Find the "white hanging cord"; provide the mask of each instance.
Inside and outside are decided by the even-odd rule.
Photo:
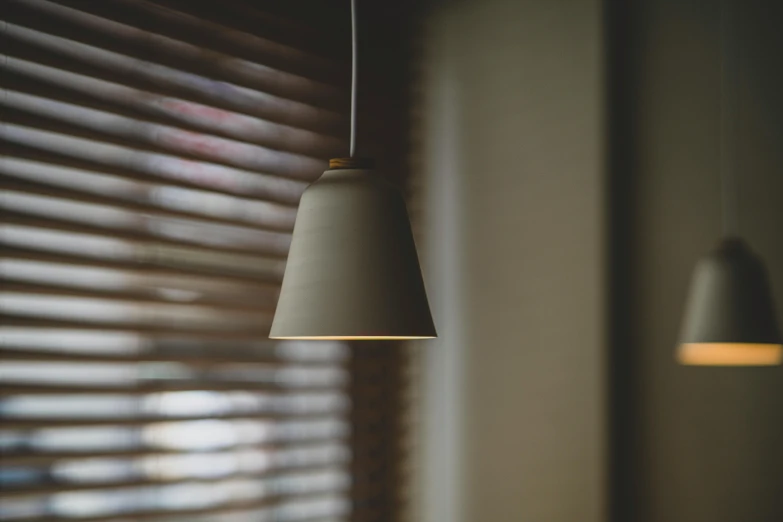
[[[350,157],[355,157],[356,135],[356,109],[357,75],[357,31],[356,8],[356,4],[355,0],[351,0],[352,45],[352,66],[351,91],[350,142]]]
[[[735,34],[734,14],[730,8],[732,0],[722,0],[721,5],[721,81],[720,112],[720,167],[722,210],[722,231],[724,236],[737,236],[739,232],[739,197],[736,177],[738,133],[736,131],[739,119],[738,107],[739,89],[739,71],[737,43],[737,39],[731,37]]]

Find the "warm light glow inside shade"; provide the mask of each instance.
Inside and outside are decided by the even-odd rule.
[[[346,341],[359,340],[412,340],[431,339],[436,337],[434,336],[284,336],[274,337],[276,336],[270,336],[271,339],[286,340],[342,340]]]
[[[722,343],[684,343],[679,346],[677,357],[679,362],[684,365],[721,366],[771,366],[783,363],[783,345],[779,344]]]
[[[735,237],[723,239],[717,248],[701,259],[694,270],[685,310],[676,358],[681,363],[687,365],[718,366],[753,366],[776,365],[783,363],[783,351],[771,289],[765,268],[760,258],[754,254],[743,240]]]

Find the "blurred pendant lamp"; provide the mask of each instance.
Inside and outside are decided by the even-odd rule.
[[[355,157],[357,44],[355,0],[352,0],[352,76],[350,157],[330,160],[329,167],[318,180],[308,187],[301,198],[279,299],[270,333],[272,339],[341,340],[425,339],[436,337],[405,204],[402,193],[372,169],[372,160]]]
[[[736,111],[727,111],[726,98],[731,100],[738,94],[737,75],[722,64],[721,109],[721,183],[723,223],[723,239],[712,252],[700,260],[694,271],[683,320],[677,358],[681,364],[708,366],[761,366],[782,364],[783,348],[776,321],[774,305],[766,271],[762,262],[738,235],[738,202],[733,153],[729,161],[724,157],[733,150],[727,140],[729,113],[736,120]],[[729,18],[724,0],[721,16],[722,24],[723,60],[732,55],[727,31]],[[729,83],[734,83],[731,96],[727,96]]]

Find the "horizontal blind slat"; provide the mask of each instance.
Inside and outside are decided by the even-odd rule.
[[[169,333],[146,335],[128,331],[110,332],[97,332],[80,330],[33,328],[17,328],[0,325],[0,345],[11,349],[49,351],[78,354],[100,354],[134,356],[144,353],[152,353],[162,356],[190,358],[224,358],[242,360],[253,358],[273,358],[283,363],[297,364],[316,363],[332,364],[336,363],[343,364],[349,359],[349,352],[344,344],[334,341],[279,341],[262,338],[235,341],[225,340],[213,340],[196,336],[181,336]]]
[[[195,191],[167,185],[144,183],[111,176],[94,174],[73,169],[7,157],[0,161],[0,187],[28,194],[64,198],[72,201],[105,205],[140,213],[157,213],[164,216],[178,218],[208,218],[213,223],[243,226],[251,225],[256,229],[280,232],[292,232],[295,213],[289,208],[259,202],[227,197],[203,191]]]
[[[156,178],[160,181],[184,181],[207,189],[219,188],[241,196],[251,196],[292,205],[298,201],[307,184],[301,181],[273,176],[202,161],[196,161],[167,154],[156,153],[119,145],[91,140],[23,125],[7,123],[0,130],[0,140],[93,163],[98,165],[133,171]]]
[[[280,522],[292,521],[305,522],[328,515],[342,515],[347,514],[349,510],[348,501],[343,498],[328,497],[332,501],[322,508],[323,513],[308,515],[299,514],[304,510],[299,507],[304,504],[324,498],[322,493],[297,495],[296,502],[290,501],[291,508],[286,512],[287,503],[278,499],[266,499],[260,500],[224,503],[218,507],[188,509],[184,508],[175,508],[159,510],[137,511],[131,513],[107,515],[87,516],[80,517],[76,520],[95,522],[128,522],[138,520],[146,520],[167,519],[177,516],[189,517],[184,520],[194,520],[190,517],[198,515],[219,515],[224,516],[233,512],[244,512],[257,509],[269,508],[258,513]],[[47,516],[40,518],[23,518],[24,522],[74,522],[74,517]]]
[[[195,132],[185,129],[132,118],[122,115],[6,89],[0,103],[6,110],[5,119],[22,125],[52,129],[52,121],[64,131],[74,134],[79,132],[95,141],[105,141],[110,137],[121,143],[135,143],[140,150],[174,155],[191,159],[208,161],[266,174],[288,177],[311,179],[325,166],[322,160],[299,154],[276,150],[240,141]]]
[[[225,198],[237,198],[241,201],[264,204],[295,211],[294,199],[298,200],[303,190],[294,189],[282,196],[275,196],[271,190],[257,191],[246,183],[238,183],[238,181],[250,181],[223,175],[220,171],[204,168],[202,163],[179,158],[177,162],[173,162],[163,170],[158,167],[152,172],[146,172],[149,166],[141,168],[134,165],[124,165],[120,157],[106,159],[94,156],[86,157],[75,155],[65,150],[49,149],[38,146],[34,141],[39,137],[35,134],[14,140],[3,140],[0,133],[0,152],[5,160],[12,160],[18,162],[46,163],[57,169],[64,169],[93,175],[101,175],[105,174],[131,182],[161,184],[194,194],[202,195],[206,193]]]
[[[155,50],[154,59],[181,70],[198,71],[203,74],[232,81],[257,90],[276,94],[284,99],[296,100],[339,109],[345,102],[340,89],[327,83],[282,70],[280,66],[296,54],[311,65],[315,64],[314,57],[288,49],[278,48],[278,52],[288,54],[287,58],[269,53],[256,55],[249,61],[234,54],[222,53],[200,39],[195,44],[174,36],[173,26],[164,26],[165,34],[161,34],[161,19],[155,16],[162,11],[150,9],[143,13],[137,8],[144,6],[137,0],[135,4],[105,1],[98,4],[94,2],[81,4],[75,9],[69,6],[42,0],[6,0],[32,16],[22,18],[23,23],[88,43],[95,43],[118,51],[145,57],[150,55],[150,47]],[[270,61],[281,65],[274,67],[269,66]],[[187,36],[178,31],[178,37]],[[50,22],[58,27],[51,27]]]
[[[216,21],[214,16],[198,16],[193,13],[200,7],[187,3],[182,7],[169,2],[141,0],[110,0],[97,5],[93,2],[82,0],[59,0],[59,3],[80,9],[86,9],[114,19],[132,21],[140,28],[156,31],[162,27],[166,28],[166,34],[176,35],[176,38],[220,51],[230,55],[254,61],[259,60],[279,69],[322,81],[333,86],[337,84],[345,93],[347,64],[323,53],[323,46],[326,42],[325,33],[318,35],[321,40],[314,46],[306,46],[283,42],[281,37],[314,32],[312,27],[308,27],[277,17],[265,28],[279,30],[286,27],[276,40],[261,36],[261,25],[252,26],[252,31],[246,31],[235,25],[222,25]],[[228,7],[223,3],[222,8]]]
[[[280,10],[280,6],[291,5],[290,0],[277,1],[269,0],[262,6],[246,0],[226,0],[216,4],[209,2],[201,2],[195,3],[190,0],[145,0],[145,3],[153,4],[178,14],[186,13],[192,18],[216,23],[244,34],[260,36],[267,40],[298,49],[326,60],[330,67],[324,74],[334,83],[347,86],[348,76],[346,72],[350,66],[346,52],[347,41],[334,38],[334,25],[325,22],[326,17],[308,19]],[[250,53],[247,58],[253,59],[255,48],[246,41],[235,40],[236,49],[230,53],[241,53],[241,48],[246,45]],[[117,0],[125,4],[133,3],[133,0]],[[299,13],[307,15],[307,10],[300,7]],[[82,2],[90,0],[68,0],[72,2]],[[346,22],[345,18],[337,16],[341,21]]]
[[[280,474],[280,470],[271,470],[267,472],[241,472],[215,478],[207,477],[189,477],[178,479],[174,478],[170,479],[148,479],[77,484],[70,483],[42,484],[34,488],[20,489],[7,489],[0,490],[0,499],[7,499],[17,497],[35,496],[47,493],[61,493],[86,490],[93,491],[112,490],[151,486],[156,486],[199,483],[204,484],[216,484],[234,479],[257,478],[273,480]],[[327,487],[317,488],[321,492],[345,490],[345,483]],[[308,470],[295,470],[312,472],[335,471],[335,467],[314,467]]]
[[[137,261],[133,258],[96,258],[69,252],[47,251],[30,247],[18,246],[12,241],[5,241],[0,228],[0,245],[4,258],[27,261],[56,262],[71,264],[76,266],[115,269],[142,270],[148,268],[162,273],[213,276],[217,276],[239,282],[246,282],[250,284],[279,284],[280,280],[274,277],[257,275],[250,271],[237,270],[232,267],[221,269],[214,269],[208,266],[175,263],[172,259],[165,263],[164,260],[146,259],[142,254]]]
[[[6,56],[0,68],[4,73],[3,83],[10,87],[53,99],[149,120],[201,132],[228,137],[244,142],[319,158],[332,157],[347,146],[344,139],[273,122],[240,112],[226,110],[216,106],[191,101],[137,88],[12,56]]]
[[[122,240],[103,235],[68,232],[51,228],[4,224],[0,228],[0,241],[5,257],[10,258],[70,263],[76,265],[140,269],[153,268],[163,272],[202,274],[233,280],[246,280],[259,284],[280,284],[284,260],[273,258],[215,251],[209,249],[152,242]]]
[[[184,365],[202,367],[206,367],[228,362],[235,363],[275,363],[283,366],[295,364],[273,356],[246,357],[226,356],[221,356],[218,349],[213,356],[203,356],[147,353],[134,356],[126,355],[110,355],[67,353],[27,350],[13,350],[9,348],[0,348],[0,359],[8,361],[18,360],[55,362],[70,361],[95,362],[178,362]],[[295,361],[296,365],[307,365],[320,366],[334,364],[329,361],[305,361]]]
[[[61,285],[26,282],[18,282],[10,279],[0,278],[0,285],[5,291],[9,292],[58,297],[83,297],[93,299],[103,299],[107,301],[158,304],[169,304],[172,300],[150,292],[131,291],[87,290]],[[236,310],[242,312],[260,312],[270,314],[274,312],[275,299],[271,297],[262,302],[257,303],[227,299],[218,299],[206,297],[200,297],[189,301],[190,303],[225,310]]]
[[[34,317],[2,311],[3,318],[3,324],[7,326],[49,327],[91,329],[102,331],[130,331],[145,333],[169,333],[196,334],[203,337],[234,339],[243,339],[264,337],[268,336],[271,318],[265,321],[262,326],[255,328],[238,329],[229,327],[219,328],[206,328],[195,325],[191,327],[179,325],[169,327],[162,325],[131,323],[127,321],[119,322],[96,322],[86,319],[58,319]]]
[[[45,320],[85,321],[95,324],[117,324],[138,325],[163,328],[170,323],[172,327],[203,328],[216,330],[225,329],[252,329],[255,323],[271,315],[258,310],[232,310],[227,312],[217,307],[186,302],[169,301],[154,303],[140,303],[132,301],[109,300],[98,297],[86,297],[43,295],[33,293],[13,292],[5,288],[0,297],[0,311],[11,317],[29,318]]]
[[[6,451],[3,455],[3,462],[7,465],[40,465],[60,461],[77,461],[83,459],[116,459],[142,457],[150,458],[180,456],[222,455],[231,456],[238,452],[255,451],[261,451],[272,456],[289,453],[294,455],[315,453],[319,454],[328,453],[341,455],[341,459],[350,460],[350,451],[347,445],[348,440],[341,437],[335,437],[325,442],[289,442],[281,441],[272,444],[254,443],[240,443],[222,447],[218,449],[212,448],[203,449],[165,448],[146,447],[132,450],[78,451],[62,452],[64,451],[12,452]]]
[[[0,209],[4,210],[5,223],[38,228],[61,230],[68,232],[80,232],[119,239],[136,240],[152,244],[169,244],[177,246],[187,246],[206,247],[216,252],[223,252],[267,259],[286,258],[291,236],[288,232],[267,231],[242,225],[222,225],[204,219],[184,218],[175,218],[151,212],[141,213],[126,210],[109,205],[75,202],[69,199],[50,196],[42,196],[6,189],[0,193]]]
[[[171,423],[192,421],[204,419],[203,415],[187,417],[152,417],[144,419],[37,419],[33,420],[21,419],[4,419],[0,425],[1,429],[16,430],[25,430],[67,427],[93,427],[102,426],[106,427],[123,426],[142,427],[167,422]],[[255,415],[243,414],[210,415],[209,419],[220,420],[247,420],[270,421],[293,418],[324,418],[313,414],[291,412],[277,415],[268,413]]]
[[[273,305],[277,295],[277,286],[273,284],[250,284],[246,281],[239,283],[223,277],[207,277],[181,274],[174,275],[152,270],[129,270],[87,267],[66,263],[45,262],[8,258],[2,258],[0,262],[0,278],[6,282],[5,290],[10,291],[11,286],[16,285],[21,288],[28,284],[32,293],[82,292],[87,296],[93,295],[119,299],[124,296],[129,300],[143,300],[178,304],[232,304],[243,307],[263,307]]]
[[[127,394],[131,396],[144,395],[152,393],[190,391],[226,391],[271,392],[283,390],[298,389],[319,392],[325,392],[344,389],[340,386],[315,384],[303,384],[292,386],[281,384],[273,384],[223,383],[206,383],[202,382],[180,383],[159,383],[153,384],[141,383],[135,386],[91,386],[35,385],[22,386],[4,384],[0,385],[0,395],[5,397],[14,395],[31,394]]]
[[[157,228],[166,226],[165,218],[157,221],[153,216],[134,216],[140,222],[136,229],[131,228],[131,223],[121,228],[108,221],[97,220],[87,223],[75,220],[41,218],[36,214],[45,209],[27,207],[22,210],[12,210],[9,204],[3,204],[0,197],[0,210],[3,214],[4,224],[38,229],[44,231],[60,231],[68,233],[85,234],[140,243],[153,246],[180,248],[199,247],[229,255],[241,255],[250,260],[258,259],[259,263],[280,261],[286,259],[288,238],[283,236],[282,241],[271,241],[267,244],[257,240],[262,245],[221,245],[213,239],[198,235],[198,229],[190,224],[169,220],[173,231],[179,224],[182,231],[178,233],[186,238],[165,237]],[[248,243],[255,238],[245,236]],[[209,232],[209,226],[205,226],[205,233]],[[110,216],[121,220],[122,216]],[[149,222],[145,227],[144,221]],[[109,216],[95,216],[109,218]],[[284,243],[279,245],[274,243]]]

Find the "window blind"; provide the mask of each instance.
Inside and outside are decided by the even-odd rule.
[[[356,467],[382,449],[391,424],[379,423],[377,403],[365,390],[379,382],[372,363],[383,351],[354,360],[349,345],[267,341],[299,198],[306,185],[324,170],[324,160],[345,150],[346,109],[345,66],[310,45],[312,29],[294,20],[279,20],[259,9],[259,3],[228,0],[217,2],[162,0],[3,0],[0,12],[2,34],[0,200],[0,320],[0,451],[0,521],[348,521],[357,484],[365,491],[378,481]],[[376,412],[358,431],[351,429],[361,411]],[[271,39],[248,27],[274,27]],[[351,406],[354,393],[362,394],[361,410]],[[370,367],[359,380],[351,376]]]

